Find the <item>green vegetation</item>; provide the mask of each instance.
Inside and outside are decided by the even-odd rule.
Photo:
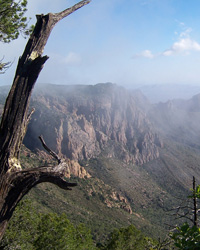
[[[28,26],[28,21],[26,16],[25,18],[25,13],[27,10],[26,8],[27,4],[27,0],[21,0],[17,1],[11,0],[0,0],[0,42],[8,43],[18,38],[20,34],[24,37],[26,37],[30,34],[33,29],[32,25],[29,29]],[[0,58],[0,74],[3,74],[7,68],[9,68],[11,64],[11,62],[3,62],[3,58]]]
[[[24,201],[20,202],[16,209],[12,218],[9,223],[8,230],[7,228],[6,233],[3,239],[0,244],[1,248],[6,249],[4,250],[13,249],[19,249],[23,250],[27,249],[32,250],[33,248],[33,243],[37,235],[37,226],[39,222],[40,218],[40,216],[32,205],[31,201],[26,200],[28,201]]]
[[[77,182],[78,186],[69,192],[62,190],[51,184],[41,184],[35,187],[27,196],[33,201],[34,205],[39,208],[40,212],[45,213],[60,213],[58,214],[66,213],[69,220],[76,226],[82,223],[86,224],[91,230],[93,239],[97,243],[104,243],[110,232],[117,228],[126,227],[131,224],[139,225],[139,229],[147,233],[148,236],[153,237],[157,237],[156,230],[149,221],[143,219],[142,215],[135,212],[135,207],[132,215],[123,209],[124,203],[118,200],[114,200],[112,197],[113,192],[117,192],[112,187],[95,177],[87,179],[80,179],[75,177],[70,179],[70,182]],[[53,165],[51,158],[46,156],[44,160],[44,155],[36,155],[23,146],[21,157],[22,166],[26,168],[40,166],[44,165],[45,161],[47,161],[49,165]],[[153,228],[154,234],[149,231]],[[111,207],[107,206],[111,204]]]
[[[137,225],[138,229],[143,233],[137,233],[144,239],[146,236],[158,239],[162,231],[161,243],[168,232],[167,228],[164,230],[161,226],[164,220],[168,224],[172,224],[173,217],[167,215],[162,208],[161,199],[164,199],[164,205],[171,207],[178,205],[178,200],[176,204],[163,196],[162,193],[158,194],[160,189],[154,183],[148,193],[139,189],[131,189],[130,186],[135,182],[131,175],[127,177],[125,172],[128,168],[124,165],[120,166],[121,163],[116,160],[101,157],[82,164],[92,173],[93,177],[95,174],[100,175],[102,180],[100,180],[95,177],[87,179],[71,178],[71,182],[78,182],[78,186],[70,192],[66,192],[57,188],[53,185],[46,184],[42,184],[32,190],[29,195],[35,205],[42,214],[60,214],[64,213],[67,214],[67,218],[76,228],[81,224],[85,224],[91,231],[92,239],[98,246],[106,249],[107,245],[120,240],[113,236],[118,234],[118,238],[123,241],[123,237],[119,235],[132,231],[127,229],[131,225]],[[123,185],[127,192],[126,195],[135,192],[134,195],[137,199],[137,203],[132,207],[133,211],[132,215],[123,210],[119,201],[114,201],[110,198],[113,191],[119,190]],[[25,167],[35,166],[44,164],[40,155],[36,155],[23,146],[23,151],[21,155],[21,159]],[[135,166],[129,166],[128,171],[140,174],[137,181],[149,183],[150,181],[149,176],[145,175],[143,168]],[[117,180],[118,176],[122,177],[122,182],[116,181],[116,185],[111,178],[105,179],[111,175]],[[140,208],[137,204],[141,202],[145,196],[144,206]],[[173,249],[171,248],[159,248],[154,244],[154,249]],[[44,158],[50,165],[51,163],[51,158]],[[106,203],[108,200],[112,207],[108,207]],[[183,218],[178,225],[184,224]],[[150,202],[154,203],[154,207],[148,203]],[[135,237],[130,234],[130,240]],[[112,185],[105,184],[105,182],[109,183],[109,180]],[[111,188],[115,184],[115,189]],[[156,210],[157,217],[154,215]],[[130,179],[130,183],[126,181]],[[159,203],[161,207],[158,207]]]
[[[153,248],[153,243],[152,239],[149,238],[144,236],[143,234],[132,225],[131,225],[126,228],[122,228],[118,230],[117,229],[112,232],[107,244],[105,248],[103,249],[108,250],[128,250],[132,249],[137,250],[151,249],[152,246]]]
[[[9,250],[13,249],[26,250],[51,250],[93,250],[97,249],[108,250],[130,250],[157,249],[156,243],[150,238],[145,236],[137,229],[132,224],[126,228],[116,229],[109,236],[107,241],[104,245],[99,243],[95,247],[95,242],[89,229],[82,223],[76,226],[71,223],[65,214],[47,213],[41,213],[36,210],[30,200],[23,200],[18,206],[10,222],[3,239],[0,244],[0,249]]]
[[[43,214],[36,211],[32,205],[30,201],[25,200],[20,203],[15,212],[10,222],[3,239],[0,244],[1,249],[9,250],[14,249],[27,250],[46,250],[55,249],[72,250],[92,250],[96,249],[89,229],[82,224],[75,226],[68,220],[66,215],[64,214],[59,215],[54,213]]]
[[[91,233],[90,229],[82,223],[75,226],[67,217],[63,212],[62,214],[41,212],[30,200],[22,200],[16,209],[7,229],[3,239],[0,244],[0,249],[9,250],[13,249],[26,250],[41,250],[39,249],[47,250],[51,249],[60,250],[93,250],[97,249],[106,250],[168,250],[176,249],[185,250],[196,250],[200,249],[200,229],[196,226],[190,226],[186,221],[183,225],[176,227],[176,231],[170,233],[171,243],[169,240],[158,242],[149,237],[147,237],[133,225],[113,230],[110,234],[106,236],[107,240],[104,242],[99,242],[97,243]],[[189,198],[195,198],[200,199],[200,186],[197,186],[196,189]]]
[[[178,248],[176,249],[185,250],[199,250],[200,248],[200,228],[199,228],[196,226],[188,226],[190,225],[186,222],[181,226],[176,228],[176,232],[172,233],[171,234],[171,239],[175,240],[174,241],[174,245]]]
[[[76,226],[81,223],[86,224],[91,230],[94,241],[104,244],[110,232],[116,229],[124,228],[131,224],[137,225],[138,229],[145,233],[147,236],[155,238],[165,238],[168,228],[164,229],[162,225],[165,221],[169,225],[171,219],[162,208],[162,199],[164,200],[164,204],[168,204],[164,195],[156,185],[150,182],[151,180],[144,172],[142,168],[137,166],[129,166],[127,175],[126,176],[127,166],[119,161],[112,159],[101,158],[82,163],[92,174],[93,178],[86,179],[72,178],[69,180],[72,182],[77,182],[78,186],[69,192],[61,190],[50,184],[41,184],[33,189],[28,196],[40,210],[43,214],[51,212],[61,214],[66,213],[69,220]],[[46,160],[51,165],[51,157],[44,157],[44,155],[36,155],[23,146],[21,157],[22,166],[27,168],[31,167],[42,166]],[[125,197],[131,206],[133,213],[131,214],[124,210],[124,203],[113,199],[113,193],[117,192]],[[137,197],[132,202],[128,197]],[[139,182],[144,185],[141,191]],[[95,173],[100,176],[100,179],[95,177]],[[126,193],[120,191],[119,189],[126,190]],[[121,182],[117,177],[122,177]],[[143,207],[138,206],[143,202]],[[170,208],[174,205],[170,203]],[[113,179],[110,176],[112,173]],[[106,179],[106,174],[108,178]],[[148,188],[151,184],[152,186]]]
[[[45,250],[54,249],[73,249],[82,250],[86,249],[91,250],[95,249],[91,234],[89,230],[82,224],[80,224],[75,228],[72,223],[68,220],[65,214],[58,215],[54,213],[48,213],[50,214],[43,215],[41,219],[38,224],[38,229],[37,233],[38,237],[36,239],[33,244],[36,250],[40,250],[41,249]]]
[[[20,33],[25,36],[29,34],[30,30],[30,29],[27,28],[28,24],[27,19],[24,15],[27,10],[26,8],[27,4],[27,0],[13,1],[15,0],[0,0],[0,41],[5,42],[9,42],[12,40],[17,39]]]
[[[155,238],[159,239],[159,234],[156,234],[156,226],[154,226],[147,220],[142,217],[142,213],[147,213],[145,217],[153,220],[154,214],[152,208],[145,204],[148,209],[141,209],[141,213],[134,213],[130,215],[121,208],[119,201],[115,202],[110,198],[113,190],[109,185],[96,178],[84,179],[72,178],[71,181],[78,182],[78,186],[71,192],[66,192],[48,184],[42,184],[32,190],[28,196],[33,201],[22,201],[16,210],[1,245],[6,249],[55,249],[100,249],[104,250],[113,249],[161,249],[169,250],[174,248],[168,245],[160,243],[154,241],[145,235],[152,236],[148,233],[151,227]],[[199,228],[188,227],[183,222],[171,236],[172,239],[177,249],[188,249],[183,247],[186,238],[190,237],[190,241],[187,240],[187,244],[199,241]],[[21,157],[23,164],[26,168],[43,164],[41,155],[36,155],[23,146]],[[92,160],[90,164],[94,164],[97,172],[102,170],[103,165],[116,176],[119,167],[117,161],[113,162],[108,160],[107,165],[104,163],[106,159]],[[200,197],[200,186],[197,186],[195,194],[198,200]],[[51,158],[45,158],[46,164],[52,164]],[[107,201],[112,204],[112,208],[106,206]],[[143,169],[137,169],[141,173],[144,179]],[[167,219],[170,222],[173,218],[169,216]],[[152,196],[156,191],[156,185],[153,191]],[[137,225],[140,230],[136,229],[133,225]],[[166,218],[168,216],[163,213],[162,216]],[[193,199],[193,192],[189,197]],[[129,186],[125,183],[127,191]],[[155,199],[152,202],[160,202]],[[142,195],[147,195],[144,191]],[[92,167],[88,164],[88,168]],[[157,227],[158,231],[161,228]],[[197,248],[190,248],[194,250]]]
[[[200,229],[198,226],[198,213],[197,204],[200,199],[200,185],[196,186],[195,179],[193,176],[193,189],[191,189],[192,194],[187,197],[192,200],[193,203],[193,207],[189,206],[189,212],[185,210],[183,216],[186,221],[180,226],[176,227],[176,231],[171,233],[170,236],[172,240],[173,238],[174,244],[177,248],[177,249],[184,250],[196,250],[200,249]],[[189,219],[190,223],[192,220],[192,225],[189,225],[187,221]],[[189,217],[188,217],[191,213],[193,218]]]

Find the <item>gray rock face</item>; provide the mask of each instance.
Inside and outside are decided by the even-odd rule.
[[[94,86],[74,86],[76,87],[50,85],[46,88],[37,90],[33,96],[32,104],[36,109],[29,126],[25,140],[25,145],[32,149],[40,148],[39,142],[36,137],[42,133],[48,145],[61,155],[64,155],[73,160],[89,159],[98,156],[106,147],[110,157],[116,156],[128,163],[142,164],[159,157],[159,147],[162,147],[162,142],[156,133],[154,133],[151,125],[144,112],[140,111],[140,106],[148,105],[148,103],[144,103],[144,99],[136,92],[130,92],[122,88],[112,84],[98,84]]]

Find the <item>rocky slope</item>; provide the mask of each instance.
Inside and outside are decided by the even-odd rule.
[[[72,220],[86,223],[91,226],[94,232],[100,235],[104,232],[122,226],[133,223],[147,231],[150,235],[159,236],[165,232],[165,224],[173,224],[173,219],[166,217],[166,209],[178,204],[178,201],[173,197],[178,196],[186,197],[192,183],[192,176],[196,176],[198,184],[200,179],[200,131],[199,127],[200,117],[200,95],[195,96],[189,100],[174,100],[163,103],[151,104],[140,91],[129,91],[112,84],[98,84],[94,86],[59,86],[51,85],[39,86],[34,92],[31,104],[36,110],[32,117],[24,143],[30,149],[23,152],[24,164],[30,161],[30,165],[47,163],[52,160],[44,151],[37,137],[42,134],[48,146],[67,159],[69,163],[69,176],[81,177],[74,179],[80,183],[72,192],[66,193],[59,189],[51,188],[47,186],[36,187],[31,194],[37,202],[47,209],[59,212],[66,212]],[[1,94],[0,90],[0,110],[2,107]]]
[[[32,100],[32,106],[36,108],[36,112],[34,113],[24,142],[26,146],[34,150],[41,147],[37,138],[41,133],[50,147],[57,151],[60,155],[64,155],[73,160],[79,161],[84,159],[88,160],[99,155],[105,147],[111,147],[108,157],[117,157],[127,163],[140,164],[140,165],[159,157],[159,148],[163,147],[159,137],[153,130],[151,124],[144,113],[140,108],[139,102],[142,106],[141,97],[142,95],[137,92],[131,92],[112,84],[99,84],[94,86],[77,86],[73,87],[67,86],[57,86],[49,85],[38,91],[36,90]]]

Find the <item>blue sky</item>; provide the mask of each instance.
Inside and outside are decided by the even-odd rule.
[[[200,85],[200,0],[92,0],[91,3],[61,21],[54,29],[48,41],[44,54],[50,56],[38,80],[38,83],[73,84],[95,84],[101,82],[111,82],[128,87],[150,84],[187,84]],[[5,74],[0,76],[1,80],[0,84],[7,84],[12,82],[15,69],[18,58],[23,51],[26,41],[21,38],[9,44],[0,44],[1,56],[8,60],[14,61],[12,66]],[[35,14],[54,12],[58,12],[78,2],[74,0],[29,0],[28,11],[27,15],[32,16],[32,22],[35,23]]]

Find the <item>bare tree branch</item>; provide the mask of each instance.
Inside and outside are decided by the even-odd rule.
[[[42,136],[39,136],[39,138],[43,146],[47,152],[57,160],[59,164],[60,164],[62,160],[61,161],[61,157],[60,159],[59,156],[47,146]]]
[[[61,12],[54,14],[54,23],[56,24],[58,22],[62,19],[66,17],[77,10],[85,5],[90,3],[92,1],[90,0],[84,0],[76,4],[70,8],[67,9]]]

